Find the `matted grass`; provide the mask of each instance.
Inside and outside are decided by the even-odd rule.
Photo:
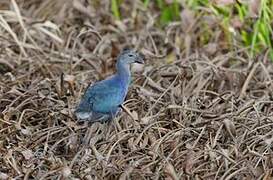
[[[153,23],[153,17],[157,13],[142,10],[138,3],[133,4],[131,9],[124,5],[123,12],[131,15],[121,21],[115,21],[111,14],[111,7],[107,1],[94,1],[92,5],[80,1],[54,0],[40,0],[16,1],[12,0],[0,2],[0,73],[0,179],[16,178],[21,179],[183,179],[271,179],[273,164],[272,158],[273,124],[273,67],[268,58],[267,52],[251,60],[246,49],[236,48],[232,51],[228,51],[216,22],[208,17],[192,17],[189,12],[183,21],[170,24],[164,29],[157,28]],[[73,111],[88,84],[100,80],[114,71],[115,58],[121,49],[129,45],[141,51],[146,57],[145,66],[133,66],[134,77],[124,106],[127,112],[123,111],[115,120],[105,124],[97,123],[90,125],[76,123]],[[210,21],[214,35],[206,46],[199,47],[203,24],[206,20]]]

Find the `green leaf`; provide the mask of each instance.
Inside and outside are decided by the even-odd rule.
[[[157,0],[156,3],[157,1],[157,6],[161,9],[162,9],[164,5],[163,0]]]
[[[118,1],[116,0],[112,0],[111,3],[111,9],[113,14],[116,19],[120,20],[120,14],[118,6]]]
[[[180,15],[179,5],[177,1],[178,0],[174,0],[173,4],[172,5],[173,13],[173,17],[176,21],[179,17]]]
[[[244,30],[242,30],[241,33],[241,37],[245,45],[245,46],[249,46],[251,43],[251,37],[249,37],[249,33],[248,33]]]
[[[172,19],[172,12],[170,8],[169,7],[165,7],[162,12],[160,18],[160,23],[164,25],[165,24],[169,23]]]
[[[244,19],[246,15],[246,7],[242,5],[239,5],[237,2],[235,6],[237,10],[239,15],[239,19],[242,21],[244,21]]]
[[[144,0],[143,4],[144,2],[144,7],[146,10],[149,4],[150,0]]]

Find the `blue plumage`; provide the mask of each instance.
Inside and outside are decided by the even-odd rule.
[[[130,69],[130,64],[135,63],[144,63],[142,55],[132,50],[127,49],[122,51],[122,53],[118,56],[116,65],[117,71],[114,75],[109,77],[104,80],[98,82],[91,86],[89,86],[75,112],[76,116],[77,116],[78,120],[87,120],[92,122],[99,121],[103,122],[108,120],[113,119],[120,109],[120,105],[124,102],[128,89],[129,84],[131,76]]]

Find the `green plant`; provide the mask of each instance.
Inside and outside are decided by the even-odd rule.
[[[272,28],[272,24],[271,22],[273,18],[272,8],[273,4],[271,0],[271,2],[266,0],[261,0],[261,3],[257,21],[255,22],[254,22],[253,26],[254,30],[252,34],[251,49],[251,55],[253,55],[256,53],[254,52],[259,52],[261,48],[259,47],[268,48],[270,57],[271,57],[271,60],[273,60],[273,50],[272,37],[273,33]]]
[[[120,20],[121,16],[120,15],[119,7],[121,3],[121,1],[119,0],[111,0],[111,9],[114,16],[117,20]]]
[[[152,1],[148,0],[142,0],[144,9],[151,8],[151,11],[158,10],[159,14],[158,23],[162,26],[166,25],[174,21],[180,20],[180,11],[184,8],[188,8],[194,11],[197,15],[204,15],[215,16],[219,23],[221,30],[224,35],[224,40],[232,49],[234,42],[248,48],[251,55],[252,56],[262,52],[266,49],[268,49],[270,57],[273,61],[273,43],[272,39],[273,35],[272,23],[273,15],[273,1],[268,0],[252,1],[241,3],[238,1],[232,1],[226,0],[225,3],[229,5],[219,5],[220,1],[214,0],[215,1],[205,0],[188,0],[183,2],[176,0],[169,1],[163,0],[156,0]],[[115,18],[119,20],[121,19],[120,6],[123,0],[111,0],[111,9]],[[249,4],[254,2],[259,3],[259,6],[254,6],[257,12],[256,13],[257,17],[255,18],[249,16],[253,10]],[[198,36],[210,37],[213,36],[213,32],[209,31],[209,26],[207,30],[201,30],[205,32]],[[233,27],[232,21],[237,18],[240,20],[241,26],[239,27]],[[207,42],[206,38],[199,37],[203,42]],[[205,22],[202,22],[204,28],[206,28]]]
[[[167,3],[163,0],[156,0],[157,7],[160,9],[160,17],[159,21],[161,25],[165,25],[173,21],[179,20],[180,16],[180,6],[177,0],[173,0],[173,2],[169,3]]]
[[[191,9],[196,10],[200,7],[207,7],[209,3],[209,1],[207,0],[190,0],[186,1],[186,3],[187,7]]]
[[[238,13],[238,15],[241,21],[244,22],[244,28],[241,28],[239,32],[240,33],[243,45],[247,47],[250,47],[250,53],[252,57],[256,54],[261,52],[262,50],[267,49],[268,49],[271,60],[273,60],[273,50],[272,37],[273,33],[272,28],[272,23],[273,15],[272,11],[273,5],[272,1],[265,0],[261,0],[260,3],[258,11],[256,15],[258,17],[254,18],[250,18],[249,16],[251,12],[251,10],[248,5],[249,4],[236,4],[236,9]]]
[[[250,54],[252,57],[257,54],[262,52],[264,49],[268,49],[271,60],[273,60],[273,44],[272,40],[273,32],[272,28],[273,10],[272,12],[273,6],[273,2],[266,0],[261,0],[260,3],[256,18],[250,17],[251,11],[249,4],[242,4],[236,3],[231,5],[225,6],[219,6],[213,3],[203,4],[213,12],[215,16],[220,17],[221,21],[221,27],[222,27],[227,41],[230,45],[234,44],[232,42],[235,30],[233,29],[231,21],[237,16],[243,24],[238,30],[236,36],[240,37],[241,43],[244,47],[249,47],[250,51]],[[194,1],[190,4],[198,5],[199,0],[191,0]]]

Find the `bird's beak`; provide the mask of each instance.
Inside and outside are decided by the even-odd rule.
[[[144,60],[145,58],[143,54],[139,54],[138,58],[135,60],[135,63],[144,64]]]

